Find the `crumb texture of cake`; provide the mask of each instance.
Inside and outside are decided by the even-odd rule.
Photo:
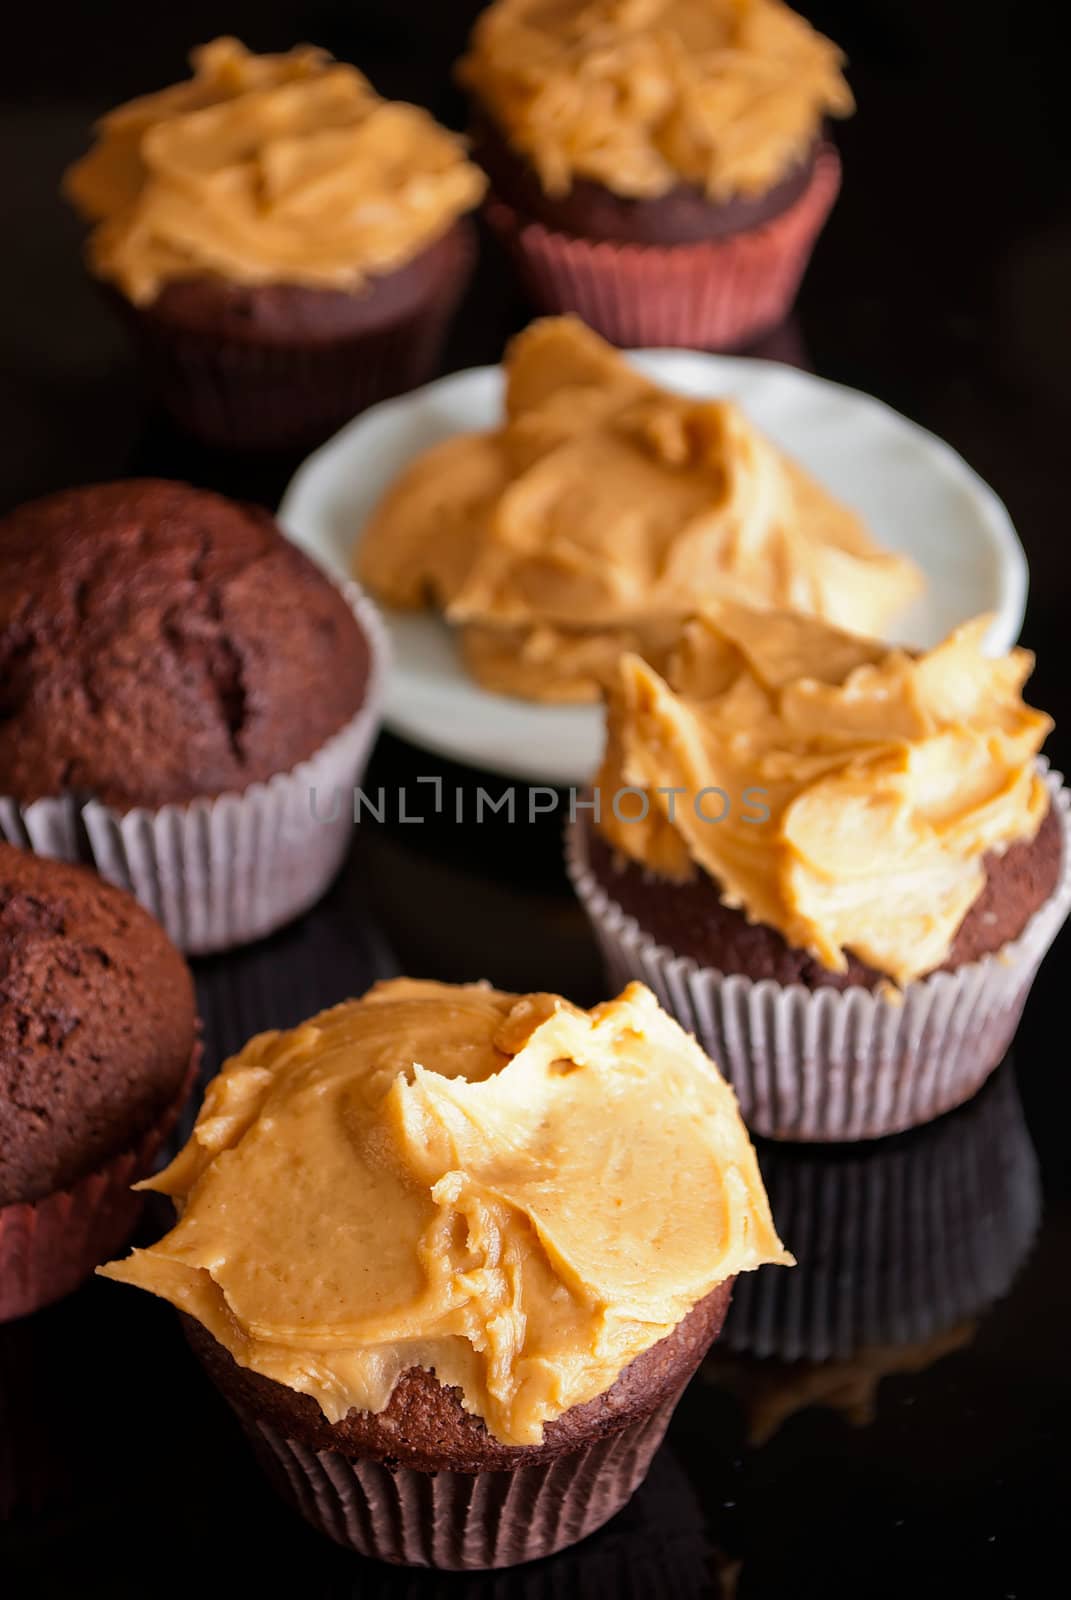
[[[433,603],[460,629],[468,668],[489,689],[537,701],[594,700],[625,649],[663,666],[683,620],[722,597],[795,610],[878,635],[922,585],[914,564],[875,545],[859,517],[763,437],[731,400],[686,397],[658,387],[574,316],[538,321],[514,340],[505,355],[505,421],[495,430],[450,438],[420,455],[387,492],[362,533],[356,556],[357,574],[379,599],[401,609]]]
[[[175,482],[138,480],[71,489],[23,506],[0,521],[0,791],[21,803],[68,794],[100,800],[122,811],[242,791],[300,764],[337,733],[362,707],[370,670],[369,646],[341,592],[280,532],[268,512]]]
[[[192,980],[185,964],[160,927],[127,895],[85,870],[51,861],[0,843],[0,1204],[31,1202],[68,1186],[135,1144],[176,1099],[190,1066],[196,1027]]]
[[[608,705],[608,746],[595,788],[608,799],[595,825],[611,849],[652,876],[627,890],[633,915],[648,888],[655,901],[683,885],[682,928],[708,917],[711,966],[761,976],[818,980],[818,966],[854,982],[883,975],[901,985],[943,966],[971,960],[1038,904],[1055,886],[1061,859],[1061,829],[1054,822],[1039,836],[1050,807],[1049,790],[1036,760],[1052,720],[1021,699],[1034,657],[1020,648],[995,659],[983,653],[988,617],[965,624],[934,650],[915,653],[856,637],[797,615],[759,611],[726,603],[686,626],[664,679],[636,655],[622,657]],[[623,817],[609,799],[628,786],[648,803]],[[957,937],[976,903],[980,910],[958,949]],[[614,876],[604,859],[602,869],[611,896]],[[740,957],[726,953],[736,939]]]
[[[577,1445],[676,1395],[724,1317],[731,1278],[768,1262],[791,1263],[775,1231],[752,1149],[731,1092],[713,1064],[640,984],[587,1012],[556,996],[398,979],[287,1032],[259,1035],[211,1083],[191,1139],[169,1168],[145,1185],[179,1201],[180,1221],[159,1243],[101,1270],[163,1296],[202,1326],[194,1334],[225,1392],[249,1389],[238,1409],[279,1409],[306,1438],[309,1420],[293,1397],[316,1404],[324,1446],[422,1467],[517,1464],[515,1452]]]

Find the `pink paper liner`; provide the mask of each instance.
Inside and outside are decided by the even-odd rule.
[[[365,1459],[353,1461],[335,1451],[313,1451],[258,1418],[238,1417],[265,1471],[285,1499],[316,1529],[355,1552],[391,1563],[451,1570],[468,1570],[509,1567],[550,1555],[594,1533],[623,1507],[645,1477],[680,1396],[680,1391],[648,1416],[614,1434],[540,1464],[471,1474],[449,1470],[424,1472]]]
[[[424,383],[434,375],[452,319],[471,272],[475,251],[468,228],[458,229],[455,267],[420,307],[384,325],[324,343],[291,347],[228,339],[176,328],[133,307],[119,295],[119,310],[137,348],[150,390],[180,429],[212,447],[238,451],[309,450],[333,434],[352,417],[369,406]]]
[[[59,1300],[77,1288],[100,1263],[116,1255],[124,1246],[139,1216],[144,1197],[130,1187],[152,1170],[154,1159],[172,1131],[196,1081],[202,1046],[196,1043],[180,1091],[165,1112],[132,1149],[126,1151],[66,1189],[50,1194],[35,1202],[15,1202],[0,1208],[0,1323],[11,1321]]]
[[[574,312],[610,342],[625,347],[686,347],[716,349],[742,345],[779,323],[791,308],[819,233],[839,193],[842,166],[833,145],[822,145],[807,189],[789,208],[765,224],[722,240],[664,247],[596,241],[548,229],[540,222],[526,221],[496,196],[485,204],[487,220],[513,260],[532,301],[544,312]]]
[[[970,1098],[1005,1056],[1036,971],[1071,908],[1071,795],[1054,772],[1045,775],[1063,832],[1063,859],[1057,888],[1018,937],[996,954],[949,972],[938,972],[910,983],[899,998],[857,987],[815,990],[708,969],[659,945],[614,903],[590,870],[583,824],[570,823],[566,845],[567,868],[576,892],[591,921],[614,986],[636,979],[650,986],[664,1006],[695,1036],[734,1086],[745,1122],[754,1132],[776,1139],[831,1142],[878,1138],[927,1122]]]
[[[239,793],[151,810],[137,807],[123,814],[95,800],[81,803],[73,797],[44,798],[27,805],[0,795],[0,839],[47,857],[91,864],[102,877],[131,893],[163,926],[175,944],[192,955],[216,952],[261,938],[309,908],[323,895],[345,858],[354,825],[352,791],[361,779],[377,730],[389,645],[376,609],[355,583],[344,591],[370,647],[371,663],[364,704],[356,716],[305,763]]]
[[[1010,1062],[972,1104],[909,1137],[830,1159],[829,1154],[777,1144],[760,1148],[760,1163],[772,1210],[798,1261],[794,1271],[745,1273],[739,1276],[720,1342],[734,1351],[791,1362],[845,1361],[863,1347],[919,1344],[984,1312],[1008,1292],[1032,1247],[1042,1212],[1040,1174]]]

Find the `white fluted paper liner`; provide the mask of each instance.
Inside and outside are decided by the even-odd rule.
[[[1063,855],[1057,888],[1030,920],[1020,936],[997,953],[950,972],[938,972],[910,983],[900,996],[857,987],[815,990],[708,969],[659,945],[614,903],[590,870],[583,822],[574,820],[567,830],[566,859],[572,884],[593,925],[613,985],[644,981],[673,1015],[696,1037],[734,1086],[745,1122],[754,1132],[772,1138],[805,1141],[855,1141],[892,1134],[929,1121],[971,1097],[1006,1053],[1035,973],[1071,907],[1071,796],[1056,772],[1045,776],[1062,825]]]
[[[370,670],[362,708],[338,733],[299,766],[239,793],[153,809],[138,808],[122,813],[95,800],[80,802],[74,797],[44,798],[25,806],[10,797],[0,796],[0,839],[44,856],[91,865],[105,879],[132,893],[187,954],[206,954],[254,941],[296,917],[321,897],[344,860],[353,827],[353,789],[360,781],[377,731],[388,656],[387,636],[374,605],[354,583],[343,591],[370,646]]]
[[[259,1459],[280,1492],[315,1527],[348,1549],[387,1562],[453,1571],[509,1567],[553,1554],[592,1534],[622,1508],[645,1477],[680,1396],[676,1394],[649,1416],[611,1435],[540,1464],[471,1473],[448,1470],[426,1472],[371,1460],[351,1460],[337,1451],[314,1451],[261,1420],[238,1415]]]

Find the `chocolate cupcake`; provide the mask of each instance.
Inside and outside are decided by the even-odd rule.
[[[193,1079],[196,1023],[191,975],[164,933],[127,895],[80,868],[43,860],[0,843],[0,1322],[19,1317],[68,1293],[127,1239],[139,1208],[129,1184],[146,1173],[172,1126]]]
[[[131,327],[155,394],[181,427],[210,444],[239,449],[304,449],[318,443],[361,408],[429,378],[472,263],[473,239],[465,214],[479,201],[484,181],[457,140],[417,106],[381,101],[359,71],[307,46],[282,55],[252,56],[234,39],[222,38],[193,52],[190,81],[120,107],[101,120],[96,146],[65,175],[64,192],[92,227],[87,259]]]
[[[687,627],[665,681],[637,658],[624,658],[608,709],[608,752],[596,785],[598,820],[575,823],[569,842],[570,871],[615,976],[642,977],[725,1065],[750,1127],[771,1137],[833,1140],[877,1137],[929,1120],[972,1096],[1008,1048],[1036,968],[1071,907],[1067,792],[1036,760],[1051,723],[1019,698],[1033,659],[1021,649],[994,661],[982,653],[986,619],[966,625],[935,650],[916,656],[789,614],[755,612],[726,604]]]
[[[497,0],[479,18],[458,75],[472,95],[475,155],[491,178],[487,217],[515,261],[535,303],[545,310],[573,310],[616,344],[724,348],[753,339],[785,317],[840,184],[840,161],[823,132],[824,120],[853,110],[838,49],[778,0],[588,0],[574,7],[548,6],[541,0]]]
[[[43,854],[90,861],[105,877],[132,891],[183,948],[201,953],[258,938],[316,901],[337,870],[350,838],[353,808],[348,793],[359,779],[375,728],[382,646],[373,610],[355,589],[344,595],[280,533],[268,512],[177,483],[145,479],[66,491],[16,509],[0,522],[0,837]]]
[[[728,1088],[701,1051],[638,984],[588,1013],[552,995],[509,996],[488,988],[392,980],[290,1032],[259,1035],[214,1079],[188,1146],[151,1186],[180,1202],[181,1220],[158,1244],[102,1271],[170,1299],[184,1314],[191,1345],[234,1410],[279,1489],[309,1521],[340,1543],[389,1561],[446,1568],[503,1567],[561,1550],[608,1520],[642,1480],[680,1394],[722,1325],[734,1275],[769,1262],[791,1262],[775,1234],[750,1145]]]

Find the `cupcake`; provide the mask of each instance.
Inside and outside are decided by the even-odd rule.
[[[90,861],[103,876],[132,891],[183,948],[198,953],[252,940],[293,917],[319,897],[340,865],[351,835],[353,804],[345,791],[358,781],[374,732],[382,654],[374,612],[355,590],[345,596],[282,535],[267,512],[176,483],[146,479],[66,491],[16,509],[0,522],[0,837],[46,855]]]
[[[361,580],[384,604],[402,609],[434,603],[459,630],[464,662],[481,685],[495,692],[552,703],[593,701],[611,680],[621,652],[635,651],[662,668],[687,618],[721,596],[805,612],[878,634],[922,587],[914,564],[877,546],[860,519],[759,433],[731,400],[686,397],[656,386],[575,317],[535,322],[506,351],[504,420],[496,430],[455,436],[423,452],[388,490],[361,535],[355,562]]]
[[[637,657],[623,657],[608,708],[608,744],[593,806],[570,830],[569,869],[615,977],[641,976],[726,1068],[750,1127],[775,1138],[831,1140],[873,1138],[925,1122],[972,1096],[1006,1051],[1037,967],[1071,906],[1067,793],[1036,759],[1051,722],[1020,699],[1033,659],[1022,649],[992,660],[982,652],[987,618],[966,624],[936,649],[917,655],[840,632],[811,619],[726,605],[687,626],[665,680]]]
[[[479,18],[458,75],[473,99],[475,153],[491,179],[488,219],[515,261],[534,302],[544,310],[577,312],[607,338],[620,345],[724,348],[754,339],[788,314],[817,237],[840,188],[840,161],[823,131],[826,117],[848,115],[854,107],[837,48],[779,0],[590,0],[574,5],[548,5],[545,0],[497,0]]]
[[[754,1157],[731,1093],[712,1064],[639,984],[587,1013],[556,997],[394,979],[290,1032],[260,1034],[212,1082],[189,1144],[151,1187],[175,1198],[181,1219],[159,1243],[101,1271],[167,1298],[183,1312],[190,1342],[284,1496],[314,1525],[342,1544],[388,1561],[448,1568],[502,1567],[549,1554],[582,1538],[616,1513],[643,1478],[681,1393],[722,1324],[734,1275],[768,1262],[791,1263],[775,1233]]]
[[[464,220],[483,192],[483,179],[458,140],[418,107],[380,100],[360,71],[308,46],[280,55],[252,56],[235,39],[221,38],[193,52],[191,80],[117,108],[100,122],[94,147],[64,176],[65,195],[91,226],[87,261],[129,323],[157,397],[181,427],[210,444],[237,449],[307,448],[323,439],[361,408],[430,377],[474,256],[471,225]]]
[[[0,1322],[20,1317],[69,1293],[128,1238],[140,1206],[129,1184],[149,1171],[192,1083],[197,1045],[193,986],[187,966],[159,927],[127,895],[80,868],[44,860],[0,843]]]

